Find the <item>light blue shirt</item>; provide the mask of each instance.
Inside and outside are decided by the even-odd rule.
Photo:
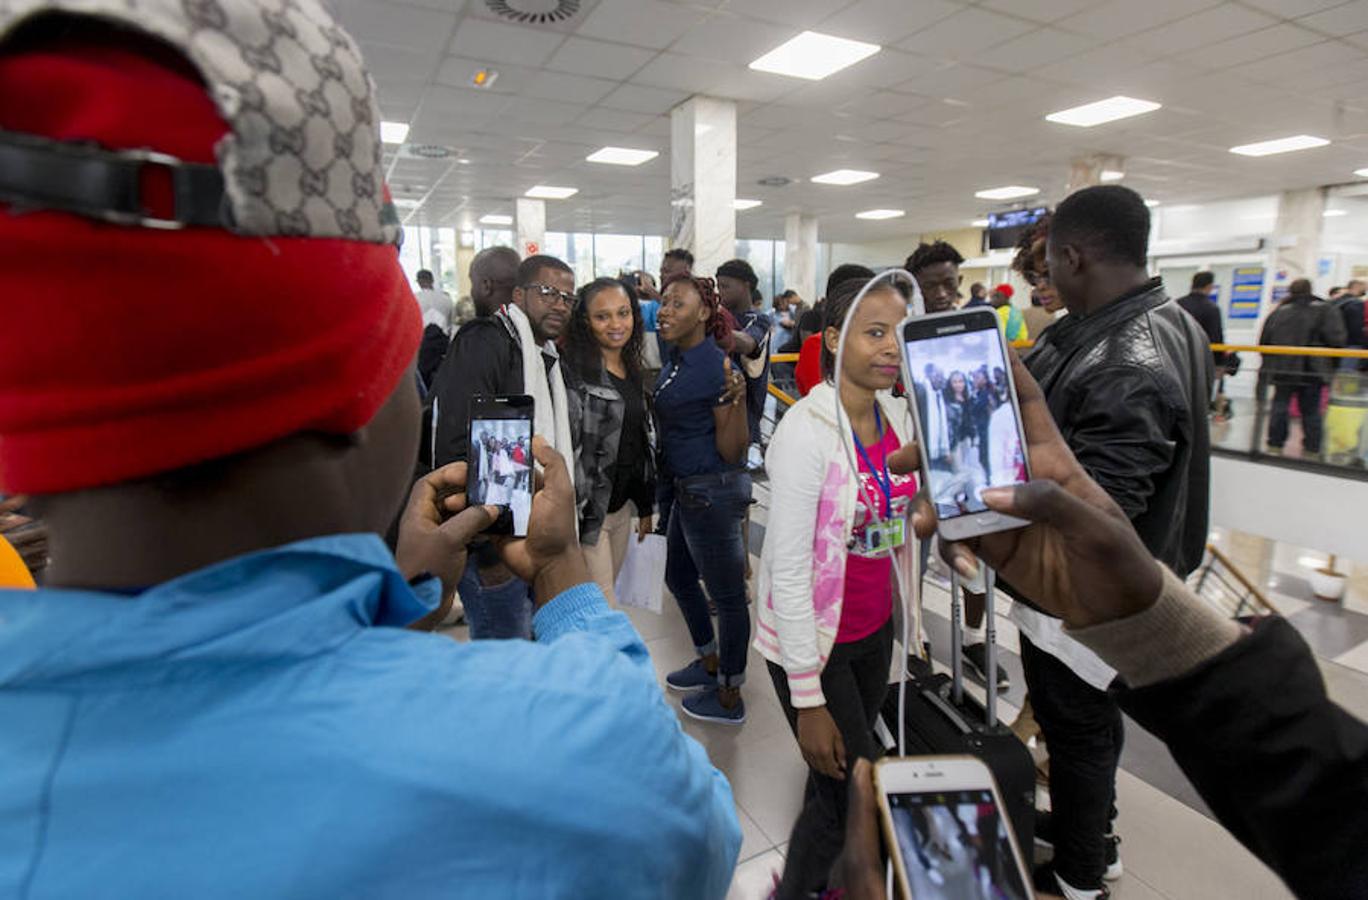
[[[431,609],[405,582],[386,547],[375,536],[343,535],[301,542],[236,558],[134,595],[68,590],[0,591],[0,897],[262,898],[429,897],[723,897],[742,841],[729,786],[698,744],[684,735],[660,692],[646,648],[624,614],[609,610],[597,586],[584,584],[559,595],[534,617],[537,641],[458,642],[401,628]]]

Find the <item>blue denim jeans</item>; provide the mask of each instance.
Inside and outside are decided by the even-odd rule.
[[[475,553],[471,553],[458,588],[472,640],[491,639],[531,638],[533,605],[530,588],[527,583],[514,577],[499,585],[485,586],[480,581]]]
[[[743,684],[750,636],[750,618],[746,600],[746,553],[743,535],[745,517],[752,497],[750,476],[740,471],[678,479],[667,532],[668,549],[665,581],[678,603],[700,657],[718,651],[720,682],[727,687]],[[718,623],[716,632],[706,603],[709,595],[717,606]]]

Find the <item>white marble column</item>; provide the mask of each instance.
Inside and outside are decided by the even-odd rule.
[[[817,299],[816,266],[818,246],[818,221],[816,217],[799,213],[789,213],[785,220],[785,242],[784,283],[786,288],[797,291],[802,300],[810,309]]]
[[[1071,194],[1083,188],[1105,183],[1100,174],[1104,171],[1124,172],[1124,160],[1118,156],[1107,154],[1093,154],[1074,159],[1071,164],[1067,193]]]
[[[694,273],[712,277],[719,265],[735,256],[736,227],[734,206],[737,174],[736,106],[733,101],[695,95],[672,110],[671,173],[671,195],[672,224],[670,246],[688,250],[695,255]]]
[[[524,258],[545,252],[545,200],[518,197],[515,202],[515,218],[517,238],[516,251]]]
[[[1277,262],[1276,286],[1283,286],[1292,280],[1303,277],[1315,280],[1325,205],[1325,191],[1322,187],[1282,192],[1279,199],[1276,233],[1277,237]],[[1277,276],[1285,272],[1286,279]]]

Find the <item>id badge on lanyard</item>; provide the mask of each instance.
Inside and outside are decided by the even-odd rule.
[[[870,509],[872,520],[866,523],[857,541],[857,551],[863,556],[874,556],[883,555],[906,544],[906,517],[894,514],[892,498],[892,482],[886,459],[882,460],[882,476],[873,464],[858,435],[854,435],[854,444],[877,486],[883,502],[881,510]],[[876,405],[875,412],[876,426],[881,440],[883,432],[880,414]]]

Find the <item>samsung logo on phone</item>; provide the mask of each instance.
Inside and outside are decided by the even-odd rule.
[[[936,330],[937,335],[953,334],[958,332],[965,331],[967,326],[961,323],[941,327]]]

